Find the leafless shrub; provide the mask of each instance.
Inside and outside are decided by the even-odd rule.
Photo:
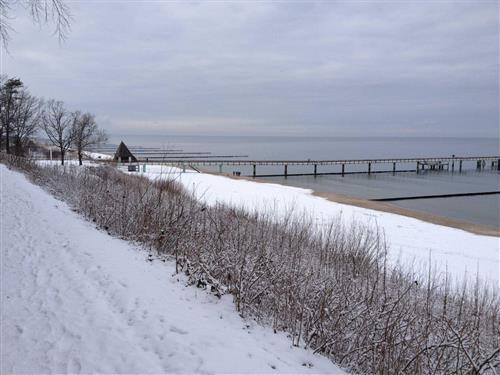
[[[498,373],[500,369],[500,328],[498,291],[477,281],[472,286],[465,283],[458,289],[446,279],[440,280],[430,272],[427,279],[416,278],[410,271],[387,266],[386,246],[382,235],[377,229],[358,223],[348,225],[340,219],[333,221],[327,230],[317,231],[310,222],[290,219],[280,223],[257,213],[252,214],[222,205],[208,207],[197,201],[174,181],[151,182],[141,177],[126,175],[110,167],[78,168],[74,166],[42,168],[28,162],[3,155],[9,163],[28,172],[30,176],[68,202],[99,227],[114,235],[142,243],[159,257],[174,256],[179,271],[186,272],[198,287],[208,288],[217,295],[231,293],[239,313],[289,334],[294,345],[308,347],[333,359],[340,365],[355,373],[454,374]]]

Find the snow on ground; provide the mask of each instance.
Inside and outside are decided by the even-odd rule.
[[[203,173],[197,173],[189,170],[184,173],[179,169],[158,165],[147,165],[146,175],[151,179],[167,177],[177,179],[198,197],[209,204],[213,204],[218,201],[252,210],[259,210],[274,213],[279,218],[290,214],[291,210],[297,215],[310,217],[319,225],[329,222],[340,214],[346,221],[355,220],[371,224],[383,229],[390,246],[389,252],[390,260],[395,264],[412,265],[422,273],[427,273],[430,257],[432,266],[438,273],[448,272],[452,278],[459,281],[465,278],[474,278],[479,273],[480,278],[500,287],[500,239],[496,237],[477,235],[462,230],[430,223],[404,216],[337,203],[313,195],[311,190],[269,183],[261,183],[244,180],[237,180],[221,176]]]
[[[107,154],[95,152],[85,151],[82,153],[91,159],[104,160],[112,160],[114,156]]]
[[[41,166],[62,166],[60,160],[56,159],[51,160],[45,159],[39,159],[41,160],[36,160],[36,164],[40,165]],[[70,165],[77,166],[80,164],[79,163],[78,159],[68,159],[70,158],[64,160],[64,166],[68,166]],[[82,160],[82,164],[88,166],[97,166],[100,164],[92,160]]]
[[[148,261],[146,252],[96,229],[73,212],[66,205],[31,183],[22,175],[0,164],[1,200],[1,366],[0,373],[179,373],[341,373],[328,359],[291,346],[291,341],[283,334],[273,334],[271,330],[241,319],[235,310],[230,295],[220,300],[202,290],[186,286],[183,276],[175,276],[172,262]]]

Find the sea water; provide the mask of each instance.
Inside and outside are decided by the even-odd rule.
[[[117,144],[122,140],[127,144],[133,146],[156,147],[163,149],[181,149],[186,152],[209,152],[213,155],[244,156],[256,160],[268,159],[281,160],[320,160],[390,158],[449,157],[453,155],[460,156],[494,156],[500,154],[499,138],[414,138],[392,137],[279,137],[248,136],[244,137],[228,136],[113,135],[109,142]],[[360,174],[305,176],[289,176],[294,174],[313,173],[313,166],[288,166],[288,177],[261,177],[261,179],[272,182],[311,189],[318,192],[329,192],[366,199],[427,195],[500,191],[500,173],[488,163],[482,171],[476,171],[476,162],[464,162],[462,172],[458,172],[458,161],[454,170],[413,172]],[[495,228],[500,228],[500,195],[493,195],[394,201],[390,204],[438,215],[471,223],[486,225]],[[283,166],[257,166],[257,175],[283,174]],[[230,173],[237,171],[244,175],[252,175],[251,166],[223,166],[223,172]],[[340,172],[340,166],[318,166],[318,173]],[[367,171],[367,164],[362,165],[346,165],[346,172]],[[392,164],[374,164],[371,171],[392,170]],[[397,164],[397,170],[415,170],[416,164]],[[216,172],[220,169],[216,166],[206,168]]]

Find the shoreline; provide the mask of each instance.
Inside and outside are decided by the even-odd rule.
[[[497,229],[479,224],[470,223],[442,216],[424,212],[405,208],[383,202],[372,201],[365,199],[352,197],[329,192],[324,192],[312,190],[312,196],[320,197],[332,202],[342,204],[395,214],[416,219],[430,223],[462,230],[475,234],[480,235],[496,237],[500,237],[500,229]],[[244,176],[234,176],[227,173],[220,173],[202,170],[201,172],[218,176],[227,177],[236,180],[241,180],[252,181],[257,183],[272,184],[277,184],[283,186],[291,186],[280,184],[274,181],[271,182],[256,178]],[[295,187],[305,189],[296,185]]]
[[[315,192],[314,190],[313,195],[316,196],[321,197],[333,202],[355,206],[390,213],[413,218],[430,223],[449,227],[463,230],[474,234],[490,236],[496,237],[500,237],[500,230],[483,225],[470,223],[441,216],[425,212],[409,209],[393,205],[388,203],[378,202],[326,192]]]

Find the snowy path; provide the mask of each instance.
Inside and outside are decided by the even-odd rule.
[[[299,373],[341,373],[329,360],[304,350],[291,347],[289,339],[282,334],[273,334],[271,330],[243,321],[235,311],[229,296],[219,300],[196,288],[184,286],[184,278],[173,276],[173,264],[158,261],[148,262],[146,253],[121,240],[115,239],[97,230],[43,190],[31,184],[21,175],[0,164],[1,202],[1,365],[1,373],[83,373],[192,372]]]

